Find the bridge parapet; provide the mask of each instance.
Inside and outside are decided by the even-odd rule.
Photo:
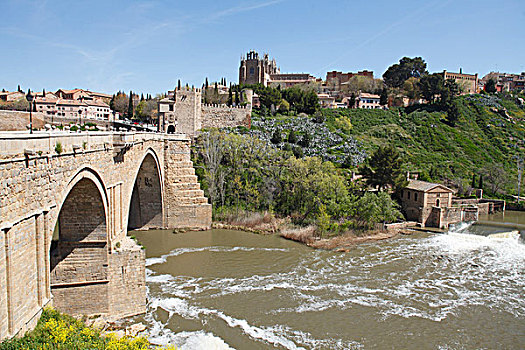
[[[90,149],[104,147],[108,148],[125,143],[133,143],[149,141],[162,141],[166,140],[177,141],[188,141],[189,139],[185,134],[169,134],[171,135],[147,132],[98,132],[81,132],[77,133],[67,132],[37,132],[30,134],[27,132],[0,132],[0,156],[2,159],[25,155],[29,152],[35,155],[42,154],[56,154],[57,144],[61,145],[61,153],[72,152],[79,152]]]

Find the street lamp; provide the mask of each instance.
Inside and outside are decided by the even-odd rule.
[[[30,89],[28,89],[28,94],[27,92],[26,98],[29,103],[30,115],[30,131],[31,135],[33,133],[32,122],[32,113],[33,105],[32,103],[34,99],[34,97],[31,93]]]

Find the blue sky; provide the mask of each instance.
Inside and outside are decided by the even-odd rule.
[[[306,0],[218,0],[192,1],[144,0],[140,1],[0,0],[0,88],[15,90],[17,85],[34,90],[78,87],[111,93],[121,89],[153,94],[171,89],[178,79],[200,87],[206,76],[211,80],[217,80],[224,76],[229,81],[237,81],[240,55],[251,49],[269,53],[277,62],[283,72],[308,72],[323,79],[329,70],[355,71],[369,68],[378,78],[392,64],[404,56],[423,56],[430,71],[448,70],[484,74],[494,70],[518,73],[525,70],[525,0],[410,0],[404,1],[370,0],[366,1]]]

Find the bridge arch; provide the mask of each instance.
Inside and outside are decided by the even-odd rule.
[[[74,176],[65,189],[49,250],[50,258],[50,285],[54,306],[61,311],[74,315],[87,314],[101,314],[109,312],[108,295],[108,207],[109,205],[104,184],[97,172],[88,168],[83,168]]]
[[[153,149],[149,148],[144,155],[136,170],[131,195],[129,199],[129,205],[127,229],[150,228],[159,228],[164,227],[163,222],[164,199],[163,178],[162,168],[157,155]]]

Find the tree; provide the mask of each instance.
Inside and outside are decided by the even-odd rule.
[[[264,105],[266,108],[271,109],[273,105],[274,107],[279,105],[282,99],[281,93],[279,90],[268,87],[264,89],[264,93],[259,95],[260,100],[262,105]],[[237,101],[237,96],[236,99]]]
[[[454,127],[459,119],[460,115],[461,115],[456,101],[453,101],[448,104],[447,109],[447,122],[450,126]]]
[[[410,57],[403,57],[398,63],[391,66],[387,69],[383,75],[383,79],[385,84],[390,87],[394,87],[398,88],[403,86],[403,83],[411,77],[419,78],[429,73],[426,71],[427,66],[426,62],[420,57],[408,58]]]
[[[386,87],[381,90],[380,99],[380,105],[385,106],[388,104],[388,95]]]
[[[152,99],[147,99],[149,100],[141,100],[135,109],[135,115],[139,120],[144,121],[150,121],[156,118],[157,114],[157,101]]]
[[[240,92],[238,91],[236,91],[235,96],[235,104],[237,107],[240,103]]]
[[[472,178],[471,185],[472,188],[476,188],[476,174],[473,174]]]
[[[295,157],[298,158],[298,159],[303,157],[304,155],[303,149],[302,148],[297,146],[293,146],[292,151]]]
[[[232,90],[232,86],[230,82],[230,85],[228,93],[228,105],[231,106],[233,105],[233,99]]]
[[[298,144],[303,147],[308,147],[310,144],[311,140],[311,136],[307,131],[303,136],[301,140],[300,140]]]
[[[218,192],[224,181],[224,176],[220,176],[221,171],[220,166],[224,156],[224,136],[218,130],[213,130],[202,135],[202,149],[201,151],[205,167],[205,176],[208,187],[208,193],[212,205],[216,202]]]
[[[390,187],[395,190],[399,190],[406,185],[406,180],[402,171],[403,161],[398,151],[391,145],[386,146],[382,146],[372,154],[367,163],[360,170],[360,172],[366,180],[367,185],[371,186],[380,190]]]
[[[21,89],[20,85],[18,85],[17,90],[19,92],[23,92]]]
[[[436,97],[441,95],[442,90],[443,91],[444,84],[443,75],[436,73],[430,75],[426,75],[422,77],[419,81],[419,87],[421,92],[421,96],[430,103],[434,103],[436,101]]]
[[[354,108],[356,103],[356,95],[353,93],[352,92],[349,102],[349,108]]]
[[[491,163],[482,169],[482,173],[484,174],[490,187],[492,194],[497,194],[500,189],[506,184],[508,183],[508,176],[504,169],[502,164],[498,163]]]
[[[125,93],[119,91],[110,102],[110,107],[113,111],[117,112],[121,115],[124,115],[128,109],[128,105],[129,103],[128,98]]]
[[[357,220],[360,222],[360,226],[371,228],[377,223],[382,223],[384,228],[386,223],[394,221],[403,217],[403,216],[399,210],[399,205],[397,202],[393,201],[389,194],[385,192],[374,193],[366,192],[355,204],[355,211]]]
[[[485,86],[485,91],[488,93],[495,93],[497,90],[495,81],[491,78],[487,83]]]
[[[289,134],[288,135],[288,140],[287,138],[288,143],[293,144],[297,143],[297,137],[294,131],[295,130],[291,130]]]
[[[279,130],[275,130],[270,140],[273,144],[278,144],[282,142],[282,138],[281,133]]]
[[[178,79],[178,83],[177,88],[179,91],[181,88],[181,81],[182,80]]]
[[[483,175],[480,175],[479,182],[479,189],[483,189]]]
[[[133,117],[134,108],[133,103],[133,94],[131,90],[130,91],[129,99],[128,103],[127,116],[128,119],[132,119]]]

